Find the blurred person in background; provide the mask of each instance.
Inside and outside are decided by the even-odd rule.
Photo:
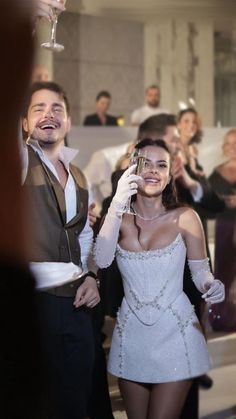
[[[102,203],[104,199],[108,197],[111,193],[112,189],[111,180],[111,175],[115,168],[116,163],[118,159],[126,153],[126,151],[130,144],[128,143],[124,143],[114,146],[107,147],[94,151],[94,152],[84,170],[85,175],[88,180],[93,197],[94,201],[96,204],[96,214],[99,215],[101,208]]]
[[[188,164],[192,171],[200,175],[204,173],[202,168],[199,164],[197,159],[198,153],[197,145],[202,141],[203,134],[201,121],[198,113],[195,108],[185,108],[178,113],[177,118],[177,125],[179,136],[184,158],[186,164]]]
[[[32,80],[32,84],[33,82],[42,81],[49,81],[50,79],[49,71],[48,70],[44,65],[40,64],[36,64],[33,69]]]
[[[198,159],[198,150],[197,146],[202,140],[203,134],[200,117],[196,109],[192,108],[187,108],[180,111],[177,117],[177,126],[179,137],[179,142],[176,163],[176,173],[184,167],[185,169],[192,178],[197,180],[201,186],[196,192],[198,199],[195,199],[196,209],[200,216],[203,224],[206,237],[207,239],[207,219],[214,219],[216,214],[220,212],[224,209],[224,202],[216,194],[213,190],[205,175],[204,170]],[[179,194],[179,199],[182,200],[181,190]],[[208,253],[210,258],[210,253],[208,248]]]
[[[209,177],[209,181],[213,189],[225,203],[225,210],[217,215],[215,226],[215,246],[214,269],[215,274],[220,276],[225,285],[226,297],[223,303],[212,308],[210,315],[210,320],[213,330],[217,331],[234,332],[236,331],[236,241],[236,128],[232,128],[225,134],[222,148],[226,161],[215,168]]]
[[[177,125],[179,136],[179,148],[176,160],[176,173],[181,172],[184,168],[192,179],[194,179],[199,182],[200,188],[196,191],[197,197],[194,203],[194,207],[201,219],[205,233],[206,241],[207,254],[209,258],[211,268],[212,270],[212,264],[208,241],[208,236],[207,219],[214,219],[217,214],[223,211],[224,207],[224,203],[213,190],[205,175],[204,170],[198,159],[198,150],[197,146],[202,140],[203,134],[201,121],[198,113],[195,108],[190,107],[181,110],[177,116]],[[210,388],[213,383],[212,379],[207,375],[203,375],[199,380],[200,384],[203,388]],[[201,300],[195,292],[196,300],[195,304],[198,309],[200,319],[204,319],[204,307]],[[188,197],[183,189],[180,187],[178,195],[180,200],[186,202],[191,205],[191,200],[189,201]],[[204,324],[202,321],[202,325],[204,328]]]
[[[83,125],[86,126],[118,126],[117,117],[108,114],[108,111],[110,107],[111,101],[111,94],[107,91],[103,90],[98,93],[96,97],[95,108],[96,106],[96,112],[90,115],[87,115],[84,120]]]
[[[133,111],[131,115],[131,125],[136,126],[138,126],[148,118],[153,115],[155,115],[163,113],[169,113],[169,111],[160,107],[160,87],[156,85],[151,85],[145,89],[145,104],[141,107]]]

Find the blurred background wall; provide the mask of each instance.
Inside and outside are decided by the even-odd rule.
[[[188,98],[193,98],[205,126],[232,126],[236,123],[236,2],[232,0],[159,0],[118,0],[67,0],[67,11],[59,17],[58,38],[65,46],[65,51],[57,54],[38,48],[37,61],[48,68],[52,77],[64,87],[68,93],[72,106],[73,125],[81,125],[85,114],[93,113],[95,97],[99,90],[108,89],[112,96],[111,114],[124,116],[126,126],[130,125],[130,115],[133,109],[143,105],[144,89],[151,84],[158,84],[161,89],[161,106],[175,113],[179,110],[178,101],[188,102]],[[38,37],[38,45],[49,37],[49,23],[40,22],[37,29]]]

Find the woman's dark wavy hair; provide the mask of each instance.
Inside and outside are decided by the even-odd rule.
[[[193,108],[189,107],[191,108],[187,108],[180,111],[177,116],[177,123],[179,122],[186,113],[191,113],[195,115],[197,122],[197,130],[196,134],[192,137],[190,143],[188,144],[196,144],[201,142],[202,140],[203,132],[201,128],[201,123],[198,112]]]
[[[162,193],[162,202],[165,208],[168,210],[177,208],[179,205],[176,192],[175,183],[172,175],[171,174],[171,179],[169,183],[166,186]],[[156,139],[154,140],[149,138],[145,138],[135,145],[135,149],[139,150],[144,148],[148,146],[158,147],[164,149],[170,156],[170,172],[171,170],[172,162],[172,158],[171,153],[165,141],[161,139]]]

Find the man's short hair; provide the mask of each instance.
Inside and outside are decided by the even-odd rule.
[[[176,126],[176,116],[173,114],[161,113],[163,114],[154,115],[148,118],[143,122],[140,125],[138,131],[138,141],[146,137],[146,138],[156,136],[156,138],[161,138],[166,134],[166,130],[168,126]]]
[[[70,107],[69,102],[67,96],[65,92],[60,85],[52,81],[43,81],[41,82],[35,82],[30,86],[24,106],[24,109],[23,116],[27,115],[28,108],[30,104],[32,96],[35,92],[42,90],[48,90],[57,93],[61,98],[64,101],[66,109],[68,115],[70,115]]]
[[[97,94],[96,98],[96,102],[98,101],[103,97],[108,98],[106,99],[111,99],[111,95],[108,91],[104,90],[102,91],[101,91]]]
[[[156,89],[160,91],[160,87],[157,85],[153,84],[149,86],[145,89],[145,93],[147,93],[148,90],[152,89]]]

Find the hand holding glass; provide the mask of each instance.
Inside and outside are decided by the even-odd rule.
[[[55,52],[60,52],[64,50],[64,46],[56,42],[56,31],[58,19],[58,17],[61,12],[59,9],[53,8],[52,7],[52,12],[53,14],[52,19],[51,38],[49,42],[42,43],[41,46],[42,47]],[[65,5],[66,1],[67,0],[56,0],[60,3],[64,5]]]
[[[141,149],[134,149],[133,153],[132,153],[130,158],[130,162],[129,166],[134,165],[132,164],[137,164],[135,174],[140,176],[144,170],[146,158],[146,153]],[[132,196],[130,196],[124,209],[123,213],[133,214],[133,212],[131,209],[131,202]]]

